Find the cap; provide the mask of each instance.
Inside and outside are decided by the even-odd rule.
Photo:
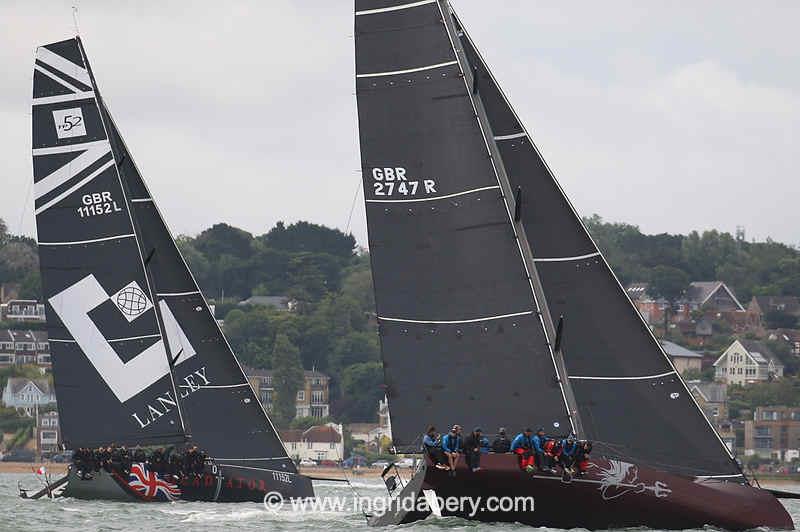
[[[473,432],[482,432],[482,431],[481,427],[475,427],[473,430]]]
[[[501,434],[505,434],[506,432],[506,431],[505,427],[501,427],[498,429],[498,433]]]

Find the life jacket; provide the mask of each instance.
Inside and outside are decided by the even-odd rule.
[[[543,447],[544,452],[549,455],[553,455],[555,448],[555,440],[548,440],[544,442]]]

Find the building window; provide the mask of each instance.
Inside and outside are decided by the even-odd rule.
[[[299,390],[297,393],[297,401],[304,401],[305,399],[305,395],[304,390]]]
[[[766,426],[758,426],[756,427],[755,428],[756,436],[759,437],[763,437],[770,436],[771,432],[770,427]]]
[[[335,442],[330,442],[329,444],[329,448],[331,449],[335,449],[336,445]]]
[[[770,438],[762,438],[764,439],[759,439],[755,441],[755,447],[759,449],[772,449],[772,439]]]
[[[322,404],[324,401],[324,395],[323,391],[319,390],[315,391],[312,391],[312,403],[317,404]]]
[[[712,417],[718,417],[719,415],[719,409],[718,407],[714,407],[712,410]]]
[[[307,449],[312,449],[313,445],[311,441],[307,441],[306,443]]]
[[[297,448],[297,442],[291,442],[291,448],[292,450],[296,450]]]

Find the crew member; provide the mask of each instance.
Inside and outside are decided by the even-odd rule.
[[[532,438],[532,450],[536,467],[541,471],[554,472],[552,469],[545,451],[545,445],[549,439],[545,435],[544,429],[540,427]]]
[[[501,427],[498,431],[498,435],[497,436],[492,443],[491,448],[492,452],[497,453],[507,453],[510,449],[511,443],[507,437],[505,428]]]
[[[572,470],[578,450],[578,444],[575,439],[575,435],[571,433],[568,437],[561,442],[561,451],[558,457],[558,463],[561,467],[564,473],[571,475],[573,471]]]
[[[456,424],[451,429],[449,433],[442,438],[442,450],[447,458],[451,476],[455,476],[459,454],[463,448],[463,441],[461,435],[462,428]]]
[[[520,468],[529,472],[533,471],[534,466],[533,445],[532,436],[533,432],[531,428],[526,428],[523,432],[517,435],[510,444],[510,451],[517,454]]]
[[[467,465],[473,473],[480,470],[480,457],[481,453],[482,429],[479,427],[475,427],[471,434],[466,437],[464,441],[464,452]]]
[[[438,435],[434,426],[429,426],[423,438],[423,449],[425,453],[432,461],[437,469],[442,469],[447,470],[450,468],[444,463],[447,461],[441,447],[441,440]]]

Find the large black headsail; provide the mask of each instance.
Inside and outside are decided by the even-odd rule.
[[[513,431],[533,422],[557,426],[559,431],[570,431],[567,409],[512,216],[507,192],[500,180],[486,133],[476,117],[476,110],[439,1],[418,2],[357,0],[355,22],[356,78],[363,179],[381,344],[396,447],[412,446],[427,423],[443,427],[448,424],[506,426]]]
[[[65,443],[71,446],[110,442],[140,444],[163,441],[194,441],[222,465],[296,472],[282,444],[251,389],[167,229],[100,94],[78,38],[39,48],[34,83],[34,177],[36,184],[36,209],[44,291],[48,306],[48,325],[53,343],[53,364]]]
[[[522,206],[519,213],[551,315],[565,317],[561,346],[585,436],[598,442],[605,453],[683,474],[739,477],[741,471],[706,419],[660,346],[626,295],[516,115],[457,17],[456,24],[464,54],[476,73],[475,92],[482,102],[511,187],[520,191]]]

